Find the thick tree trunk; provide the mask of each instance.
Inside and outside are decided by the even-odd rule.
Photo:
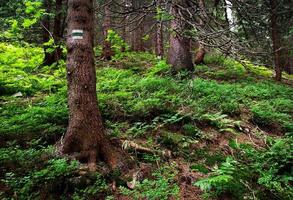
[[[112,169],[121,167],[122,163],[121,151],[113,147],[105,135],[101,115],[97,105],[96,88],[96,74],[95,70],[93,46],[94,44],[94,17],[93,0],[68,0],[68,26],[67,51],[68,49],[67,64],[68,94],[69,118],[69,123],[66,135],[65,136],[61,143],[61,151],[66,154],[71,154],[75,155],[80,159],[89,163],[95,166],[97,156],[100,156]]]
[[[173,0],[172,3],[172,11],[171,13],[174,18],[171,22],[171,30],[173,31],[170,36],[170,47],[168,53],[168,63],[172,65],[172,66],[175,71],[179,71],[183,69],[192,70],[193,68],[192,57],[190,49],[191,47],[191,43],[190,39],[183,36],[183,31],[186,27],[186,22],[180,20],[180,18],[177,4],[184,7],[186,4],[185,5],[185,0]]]
[[[273,46],[274,61],[275,69],[275,78],[277,81],[281,81],[282,77],[281,55],[281,40],[280,35],[278,31],[277,12],[277,1],[275,0],[270,0],[271,12],[271,34]]]
[[[105,1],[104,10],[103,29],[104,40],[103,45],[103,50],[102,57],[107,60],[111,60],[111,59],[114,54],[111,48],[111,44],[110,42],[106,40],[108,33],[108,31],[111,27],[111,17],[110,8],[110,4],[109,0],[107,0]]]

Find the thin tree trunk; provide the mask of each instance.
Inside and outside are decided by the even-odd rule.
[[[59,46],[62,44],[60,44],[62,36],[62,26],[62,6],[63,0],[56,0],[55,3],[55,9],[54,26],[53,35],[55,43],[57,46],[54,53],[55,62],[61,59],[62,51],[61,47]]]
[[[136,40],[137,38],[136,43],[137,46],[136,51],[144,51],[144,49],[145,51],[143,38],[144,26],[142,21],[141,23],[137,29],[136,33],[137,35]]]
[[[113,147],[105,135],[101,115],[97,104],[96,87],[96,76],[94,60],[94,53],[93,49],[94,45],[94,13],[93,0],[68,0],[68,29],[67,48],[68,52],[67,61],[68,98],[69,116],[69,123],[66,135],[61,142],[61,151],[66,154],[74,154],[80,159],[86,161],[91,164],[93,170],[95,167],[96,159],[98,155],[113,169],[122,167],[125,160],[121,154],[121,151]],[[74,33],[78,32],[78,37]],[[73,30],[83,30],[81,31],[75,31]]]
[[[177,3],[178,4],[182,6],[187,5],[185,4],[185,0],[173,0],[172,3],[172,9],[171,13],[174,17],[174,18],[171,22],[171,29],[173,32],[170,36],[170,47],[168,53],[168,63],[172,65],[172,66],[175,71],[179,71],[183,69],[192,70],[193,68],[192,58],[190,49],[191,47],[191,43],[190,39],[183,36],[183,31],[186,27],[186,23],[180,19]]]
[[[194,63],[196,64],[200,64],[204,62],[204,59],[206,51],[204,45],[199,41],[198,40],[199,46],[199,47],[195,55]],[[202,20],[207,20],[207,16],[208,17],[205,10],[205,4],[203,0],[199,0],[200,15],[199,22],[200,26],[204,26],[204,21]]]
[[[163,31],[162,22],[157,22],[156,38],[156,46],[155,50],[157,51],[155,51],[157,56],[159,56],[163,57],[164,55],[164,51],[163,36]]]
[[[50,17],[49,15],[45,15],[42,20],[43,30],[42,39],[43,37],[43,43],[45,43],[49,41],[51,37],[50,32],[51,27],[50,26]],[[43,65],[51,65],[53,62],[54,64],[54,54],[51,53],[53,52],[48,52],[48,47],[44,45],[44,53],[45,55]],[[49,0],[44,0],[43,7],[46,11],[46,13],[50,13],[51,11],[51,1]]]
[[[103,58],[107,60],[111,60],[112,57],[114,53],[113,52],[111,48],[111,44],[110,42],[105,39],[107,39],[108,31],[111,27],[111,18],[110,7],[109,9],[110,4],[108,0],[105,1],[104,10],[103,28],[104,41],[103,44]]]
[[[155,40],[156,38],[155,47],[155,52],[157,56],[159,56],[163,57],[164,56],[164,52],[163,35],[163,26],[162,21],[160,18],[158,21],[157,19],[156,35]],[[157,0],[157,7],[160,8],[161,6],[161,0]]]
[[[277,81],[281,81],[282,77],[281,54],[281,42],[280,35],[278,31],[277,12],[277,1],[275,0],[270,0],[271,10],[271,34],[273,46],[274,61],[275,67],[275,78]]]

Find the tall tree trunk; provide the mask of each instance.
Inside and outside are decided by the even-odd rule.
[[[278,24],[277,19],[278,21],[277,14],[277,1],[275,0],[270,0],[271,12],[271,34],[273,46],[274,61],[275,69],[275,78],[277,81],[281,81],[282,77],[281,54],[281,41],[280,34],[278,30]]]
[[[48,42],[51,38],[50,32],[51,28],[50,23],[50,17],[49,15],[45,15],[42,20],[43,30],[42,39],[43,37],[43,43],[44,43]],[[45,55],[43,65],[51,65],[53,62],[54,64],[54,55],[52,52],[48,52],[48,47],[44,45],[44,53]],[[43,7],[46,11],[46,13],[50,13],[51,11],[51,1],[49,0],[44,0]]]
[[[136,33],[136,49],[134,50],[139,51],[143,51],[145,50],[144,45],[143,37],[144,29],[144,25],[142,21],[138,27],[137,26]]]
[[[195,55],[194,63],[197,64],[203,63],[204,61],[204,59],[206,51],[204,45],[200,42],[202,41],[198,41],[199,45],[199,47]],[[200,12],[199,22],[200,26],[204,26],[204,20],[207,20],[207,16],[208,17],[206,13],[204,0],[199,0],[199,4]],[[216,2],[215,3],[216,5]]]
[[[158,19],[160,20],[157,20],[156,29],[156,35],[155,40],[156,38],[155,47],[155,52],[157,56],[159,56],[163,57],[164,56],[164,52],[163,35],[163,28],[162,19]],[[161,0],[157,0],[157,7],[160,8],[161,8]]]
[[[178,8],[179,9],[178,5],[185,7],[186,7],[186,0],[173,0],[172,3],[172,9],[171,13],[174,18],[171,22],[171,30],[173,31],[170,36],[170,47],[168,53],[168,63],[172,65],[172,66],[175,71],[178,71],[183,69],[192,70],[193,68],[192,58],[190,49],[191,47],[191,43],[190,39],[183,36],[183,32],[186,27],[186,22],[180,20],[179,12]]]
[[[55,9],[54,26],[53,35],[55,43],[57,46],[54,52],[54,56],[55,62],[61,59],[62,54],[62,50],[60,46],[62,44],[60,44],[62,36],[62,6],[63,0],[56,0],[55,3]]]
[[[111,58],[113,55],[114,54],[111,48],[111,44],[110,42],[105,39],[107,39],[108,31],[111,27],[111,17],[110,8],[110,4],[109,0],[107,0],[105,1],[104,10],[103,28],[104,41],[103,44],[103,53],[102,57],[107,60],[111,60]]]
[[[122,159],[126,159],[121,155],[121,151],[113,147],[105,135],[101,115],[97,105],[96,86],[96,76],[94,60],[94,53],[93,49],[94,45],[94,8],[93,6],[94,0],[68,0],[68,29],[67,48],[68,52],[67,59],[68,100],[69,114],[69,123],[66,135],[61,142],[61,151],[66,154],[74,154],[80,159],[86,161],[91,164],[91,165],[94,170],[97,156],[100,156],[112,169],[119,168],[123,165]]]

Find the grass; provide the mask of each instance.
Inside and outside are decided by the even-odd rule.
[[[289,85],[277,83],[269,78],[270,70],[251,65],[245,66],[234,60],[220,56],[208,56],[204,65],[196,66],[194,75],[183,72],[173,76],[169,67],[165,62],[148,53],[136,53],[129,52],[121,54],[118,60],[110,62],[97,61],[97,94],[100,107],[108,134],[114,137],[122,137],[132,140],[139,139],[144,141],[150,148],[161,149],[171,149],[175,157],[181,157],[188,162],[200,162],[194,164],[193,168],[208,173],[212,167],[226,161],[223,152],[211,153],[207,147],[194,149],[195,145],[213,140],[207,131],[206,127],[210,128],[220,135],[229,132],[239,134],[236,127],[239,122],[244,121],[265,130],[274,135],[292,135],[293,129],[292,115],[293,105],[293,90]],[[39,48],[31,47],[22,48],[1,43],[0,48],[0,90],[2,95],[0,99],[0,133],[1,155],[0,159],[1,173],[0,181],[9,185],[8,192],[0,193],[1,198],[8,197],[14,192],[18,194],[34,192],[32,197],[38,197],[40,189],[37,185],[44,179],[49,178],[46,188],[53,193],[55,184],[71,185],[78,176],[75,171],[76,165],[57,157],[52,152],[54,148],[50,145],[54,145],[66,131],[68,116],[66,95],[67,91],[64,61],[57,66],[50,66],[40,67],[43,55]],[[160,176],[157,172],[152,179],[145,181],[134,191],[123,190],[134,196],[153,197],[157,195],[164,197],[175,195],[168,189],[168,185],[178,189],[175,177]],[[87,184],[83,187],[67,191],[63,187],[59,195],[72,194],[75,199],[86,199],[102,193],[112,195],[108,188],[109,180],[101,175],[96,175],[89,180],[92,185]],[[157,155],[143,154],[141,162],[160,163],[163,168],[168,168]],[[157,187],[160,194],[150,192],[153,185]],[[19,98],[12,95],[21,91]],[[32,172],[24,166],[29,165]],[[59,179],[60,172],[65,175]]]

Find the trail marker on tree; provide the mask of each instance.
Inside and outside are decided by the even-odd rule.
[[[84,34],[83,30],[77,30],[79,29],[75,30],[72,30],[72,33],[71,34],[73,39],[78,39],[76,40],[80,39],[83,39],[83,34]]]

